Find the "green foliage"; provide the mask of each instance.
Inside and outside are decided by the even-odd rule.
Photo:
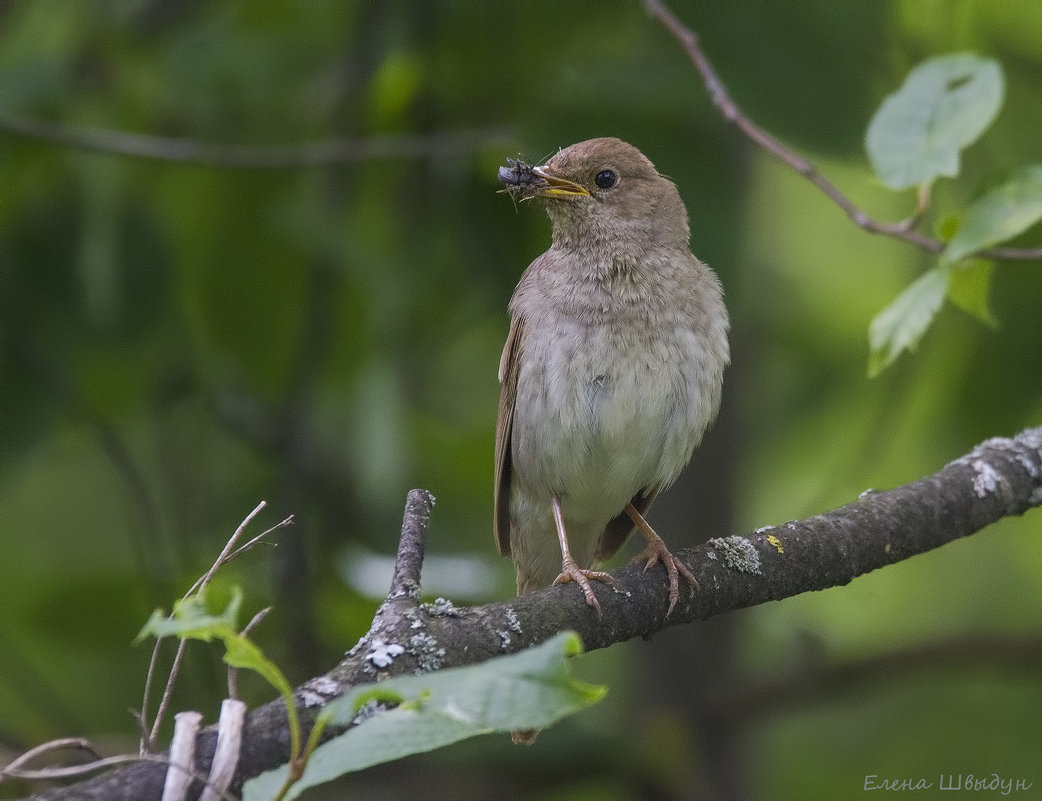
[[[237,630],[237,620],[243,597],[242,589],[235,586],[226,607],[216,614],[209,611],[205,587],[176,602],[169,617],[160,610],[156,610],[139,633],[136,642],[151,636],[158,638],[169,636],[206,641],[220,640],[225,646],[224,662],[232,667],[254,671],[267,681],[282,697],[286,707],[290,739],[290,762],[279,788],[285,788],[300,773],[325,725],[326,716],[321,716],[314,726],[305,750],[301,749],[301,726],[293,695],[293,689],[280,668],[271,660],[266,657],[260,648]],[[266,798],[280,798],[283,790],[277,789]]]
[[[869,124],[865,145],[879,180],[894,190],[919,185],[927,197],[929,185],[941,176],[956,177],[960,170],[960,152],[979,138],[992,124],[1004,97],[1004,78],[998,62],[963,53],[929,59],[912,71],[898,91],[886,98]],[[989,302],[994,266],[980,259],[960,264],[971,255],[1014,238],[1042,219],[1042,167],[1032,165],[1021,168],[1008,183],[991,190],[971,204],[961,219],[952,214],[937,226],[948,243],[936,266],[919,277],[873,319],[869,329],[869,376],[877,376],[903,352],[913,350],[932,325],[946,298],[982,322],[993,327],[997,325]]]
[[[375,685],[360,685],[328,707],[329,722],[334,725],[358,724],[316,748],[300,780],[294,784],[284,798],[293,799],[305,790],[366,767],[439,748],[479,734],[546,727],[599,701],[607,690],[578,681],[570,676],[567,659],[582,652],[579,636],[566,631],[536,647],[471,666],[421,675],[392,678]],[[286,782],[288,768],[284,766],[251,779],[244,787],[244,801],[268,801]]]
[[[960,151],[978,139],[992,123],[1002,104],[1004,89],[1002,70],[998,63],[969,53],[961,53],[929,59],[912,71],[899,90],[885,99],[869,125],[866,136],[866,146],[877,175],[884,184],[896,190],[929,183],[942,176],[953,177],[958,174]]]
[[[889,305],[872,320],[869,332],[870,351],[869,376],[876,376],[905,350],[914,348],[941,308],[948,286],[950,269],[947,265],[941,264],[925,273],[910,285]]]
[[[998,322],[991,309],[990,297],[995,271],[995,263],[981,258],[963,261],[953,266],[949,274],[946,299],[989,327],[998,328]]]
[[[1042,165],[1029,165],[1020,169],[1008,182],[986,193],[970,206],[957,230],[948,243],[944,256],[949,261],[956,262],[975,252],[1007,241],[1022,233],[1042,219]]]
[[[161,638],[169,635],[187,639],[196,639],[209,642],[216,638],[225,640],[237,637],[236,626],[243,596],[241,588],[234,586],[229,600],[224,609],[215,614],[210,612],[205,591],[196,592],[176,602],[170,615],[157,608],[137,636],[134,642],[138,643],[149,637]]]
[[[230,599],[224,609],[216,614],[210,613],[205,591],[199,591],[176,603],[170,616],[157,609],[136,637],[138,642],[149,636],[158,638],[173,636],[183,639],[194,639],[208,642],[219,639],[225,647],[224,661],[231,667],[252,670],[260,675],[285,698],[291,699],[292,689],[282,672],[274,662],[267,658],[259,647],[237,631],[236,625],[243,596],[241,588],[235,585]]]

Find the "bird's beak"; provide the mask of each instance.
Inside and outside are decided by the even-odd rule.
[[[544,165],[532,167],[532,173],[545,182],[544,186],[535,187],[535,193],[540,196],[554,198],[573,198],[592,195],[587,189],[578,183],[556,176]]]

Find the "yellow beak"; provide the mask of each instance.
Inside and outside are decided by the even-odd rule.
[[[532,167],[532,173],[545,181],[547,185],[538,189],[538,194],[547,197],[553,197],[572,198],[592,195],[587,189],[579,184],[556,176],[549,172],[545,166]]]

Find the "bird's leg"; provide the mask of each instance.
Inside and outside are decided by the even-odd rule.
[[[590,584],[591,579],[605,582],[614,586],[616,582],[612,576],[606,572],[580,568],[570,553],[560,505],[560,499],[554,495],[551,499],[551,506],[562,555],[562,571],[552,584],[559,584],[575,581],[582,590],[587,604],[595,608],[601,617],[601,608]]]
[[[667,618],[679,600],[679,575],[682,575],[692,588],[697,588],[697,583],[694,576],[686,566],[670,552],[662,539],[632,504],[628,503],[624,510],[648,543],[645,549],[633,559],[634,563],[646,559],[645,571],[660,560],[666,569],[669,579],[669,604]]]

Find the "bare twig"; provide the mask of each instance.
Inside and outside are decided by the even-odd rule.
[[[424,554],[426,534],[431,511],[435,502],[434,496],[428,490],[414,489],[408,494],[399,543],[388,599],[405,598],[412,599],[414,604],[419,595],[420,585],[420,573]]]
[[[282,169],[323,166],[384,159],[421,158],[439,158],[505,144],[513,140],[509,131],[502,128],[476,129],[429,134],[403,134],[369,138],[345,139],[286,146],[231,146],[200,142],[192,139],[154,136],[111,130],[69,128],[60,124],[9,113],[0,113],[0,131],[27,138],[44,141],[65,147],[115,155],[236,169]]]
[[[273,607],[269,606],[259,610],[241,631],[240,636],[247,637],[263,620],[272,610]],[[228,697],[232,699],[238,699],[238,668],[229,664],[227,676],[228,688]]]
[[[168,677],[151,730],[147,734],[147,738],[141,743],[140,748],[141,754],[154,752],[162,721],[168,708],[172,692],[187,646],[187,640],[181,639],[178,644]],[[147,701],[150,694],[155,667],[157,663],[161,640],[157,639],[153,652],[146,678],[140,717],[143,727],[147,727]]]
[[[34,781],[52,781],[79,777],[105,769],[139,763],[150,763],[166,767],[168,775],[171,769],[178,771],[190,780],[195,779],[205,787],[212,787],[211,779],[193,770],[191,765],[158,755],[136,755],[128,754],[99,757],[87,741],[77,738],[64,738],[45,743],[26,752],[6,766],[0,768],[0,781],[6,778]],[[78,765],[32,769],[21,767],[29,761],[51,751],[64,749],[69,747],[79,748],[97,756],[92,761]],[[219,797],[227,801],[238,801],[235,797],[223,790],[214,788]]]
[[[291,515],[247,542],[228,555],[224,561],[226,563],[232,561],[250,550],[262,541],[267,536],[277,530],[293,524],[295,516]]]
[[[146,760],[152,760],[166,764],[166,760],[156,756],[144,756],[127,754],[101,758],[79,765],[34,769],[15,768],[10,766],[0,769],[0,775],[26,780],[35,781],[74,778],[109,767]]]
[[[167,711],[186,648],[186,640],[180,640],[151,730],[147,731],[147,706],[155,673],[161,641],[157,638],[146,677],[141,710],[139,717],[142,732],[141,753],[148,753],[154,750],[160,727]],[[249,524],[268,505],[262,500],[238,526],[208,571],[196,581],[182,598],[186,599],[194,593],[204,590],[221,566],[250,549],[269,534],[292,523],[294,516],[289,516],[238,548],[236,544]],[[258,623],[268,611],[264,610],[248,623],[247,630]],[[234,680],[229,672],[229,687],[233,686]]]
[[[182,597],[186,599],[197,591],[203,591],[213,578],[217,571],[225,562],[232,552],[235,545],[245,529],[250,523],[267,505],[266,501],[261,501],[243,520],[229,539],[221,552],[210,568]]]
[[[95,760],[102,758],[99,753],[88,740],[81,738],[61,738],[46,742],[28,750],[4,767],[0,773],[15,776],[25,765],[41,756],[60,750],[73,750],[86,752]]]
[[[700,74],[712,102],[727,120],[732,123],[751,141],[805,177],[840,207],[855,224],[866,231],[900,239],[933,253],[938,254],[944,251],[946,243],[913,229],[922,214],[924,198],[920,195],[917,210],[911,218],[896,222],[879,221],[872,218],[818,171],[814,164],[788,148],[749,119],[735,103],[704,52],[694,31],[684,25],[661,0],[642,0],[649,14],[658,20],[680,44]],[[1042,247],[1024,249],[1003,247],[979,251],[977,255],[990,258],[1010,260],[1030,260],[1042,258]]]

